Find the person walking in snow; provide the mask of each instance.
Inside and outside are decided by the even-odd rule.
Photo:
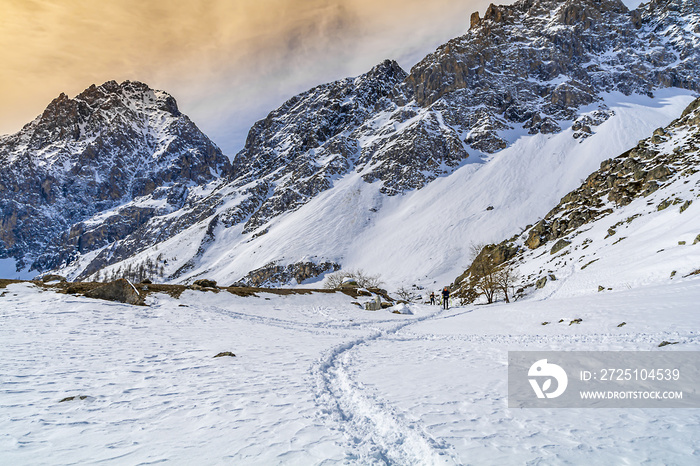
[[[430,303],[431,305],[435,305],[435,294],[433,290],[430,295]]]
[[[448,288],[449,287],[444,287],[442,294],[443,307],[445,310],[449,309],[449,300],[450,292]]]

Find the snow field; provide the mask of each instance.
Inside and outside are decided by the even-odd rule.
[[[450,452],[462,464],[696,464],[700,456],[700,410],[668,409],[507,409],[507,351],[544,350],[576,351],[619,350],[663,351],[700,349],[700,315],[697,310],[697,300],[700,295],[700,280],[694,279],[668,285],[557,300],[533,301],[455,309],[416,325],[410,325],[370,346],[360,347],[351,355],[353,378],[369,392],[389,401],[389,406],[424,428],[429,435],[447,444]],[[670,347],[657,348],[663,340],[680,342]],[[582,318],[581,324],[568,325],[575,318]]]
[[[46,292],[27,284],[16,284],[0,291],[0,456],[2,464],[65,464],[80,463],[133,464],[169,461],[178,464],[667,464],[697,464],[700,454],[700,413],[695,410],[586,409],[532,410],[507,408],[507,351],[512,350],[635,350],[654,351],[699,350],[697,301],[700,297],[700,278],[687,278],[665,285],[566,298],[439,310],[438,306],[410,305],[411,315],[363,311],[343,294],[270,295],[242,298],[227,293],[184,292],[179,300],[160,294],[149,297],[145,308]],[[212,358],[221,351],[233,351],[237,357]],[[677,341],[677,345],[657,348],[662,340]],[[575,318],[583,319],[580,324],[568,325]]]

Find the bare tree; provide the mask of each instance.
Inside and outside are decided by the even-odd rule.
[[[371,275],[367,274],[364,270],[359,269],[354,272],[353,278],[355,278],[360,286],[364,288],[380,288],[383,284],[383,282],[380,275]]]
[[[513,265],[508,263],[509,259],[515,255],[517,248],[512,245],[504,244],[498,245],[494,244],[486,245],[474,242],[470,247],[471,264],[464,274],[458,278],[458,283],[462,283],[459,295],[462,299],[468,302],[472,302],[479,296],[483,294],[489,304],[493,303],[501,292],[505,300],[508,304],[514,295],[513,291],[515,282],[519,281],[520,277]]]
[[[402,286],[395,292],[399,299],[408,302],[412,302],[418,299],[420,297],[412,289]]]
[[[471,244],[471,254],[474,258],[470,267],[471,277],[471,282],[476,292],[485,296],[488,304],[493,303],[496,294],[499,289],[497,277],[498,270],[488,249],[484,244]]]
[[[337,271],[326,276],[324,286],[327,289],[335,289],[340,287],[347,278],[347,272],[343,271]]]
[[[503,264],[497,271],[495,275],[497,287],[503,294],[506,303],[510,303],[509,294],[513,296],[513,291],[515,287],[515,282],[519,281],[521,277],[517,270],[513,266],[512,264]]]
[[[471,242],[469,246],[469,259],[472,263],[481,255],[482,251],[486,248],[486,244],[482,242]]]
[[[328,289],[333,289],[338,288],[348,279],[352,279],[362,288],[380,288],[383,284],[380,275],[370,275],[361,269],[356,269],[358,270],[339,271],[328,275],[325,280],[324,287]]]

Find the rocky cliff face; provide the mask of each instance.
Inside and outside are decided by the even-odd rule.
[[[447,123],[465,136],[466,142],[475,149],[488,153],[497,152],[509,143],[502,130],[523,127],[530,133],[556,133],[576,119],[580,107],[598,102],[602,93],[614,92],[651,94],[660,87],[678,87],[700,91],[700,29],[699,22],[700,4],[687,0],[660,0],[651,2],[640,10],[629,11],[620,0],[519,0],[512,5],[490,6],[482,19],[477,12],[471,17],[471,27],[468,33],[445,44],[414,66],[402,87],[406,98],[415,100],[420,106],[438,109]]]
[[[51,103],[42,114],[16,134],[0,138],[0,257],[16,257],[20,265],[29,265],[38,271],[63,265],[77,254],[84,254],[125,237],[154,216],[180,208],[186,191],[192,186],[204,184],[230,172],[230,164],[217,147],[184,115],[179,112],[175,100],[165,92],[153,90],[141,83],[128,81],[121,84],[111,81],[99,86],[92,86],[71,100],[63,93]],[[119,211],[119,215],[110,215],[110,209],[140,198],[142,203]],[[90,223],[81,223],[94,215],[102,216]]]
[[[267,118],[256,123],[250,131],[244,149],[236,155],[233,164],[237,177],[234,183],[240,187],[252,182],[257,186],[264,186],[257,200],[259,204],[246,222],[245,231],[253,231],[277,215],[297,208],[322,191],[331,188],[333,180],[353,169],[360,154],[360,145],[355,135],[356,130],[370,117],[380,110],[381,103],[407,75],[396,62],[387,60],[360,77],[350,78],[319,86],[292,98],[281,107],[269,114]]]
[[[90,259],[79,276],[87,277],[104,267],[128,258],[191,227],[197,228],[200,223],[205,230],[196,253],[170,277],[176,279],[188,273],[215,240],[217,228],[242,227],[243,234],[264,235],[266,223],[279,215],[293,211],[321,192],[331,188],[334,180],[348,173],[354,167],[359,156],[359,145],[350,135],[371,116],[377,112],[377,106],[407,74],[394,62],[387,60],[360,77],[345,79],[319,86],[294,97],[251,128],[244,149],[235,156],[229,176],[203,190],[190,190],[181,200],[182,204],[178,212],[167,217],[153,216],[132,234],[119,241],[113,242]]]

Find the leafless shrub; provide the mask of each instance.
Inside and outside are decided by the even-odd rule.
[[[401,300],[408,302],[412,302],[418,300],[421,296],[413,290],[402,285],[395,293],[397,297]]]
[[[493,303],[499,295],[497,294],[502,294],[506,303],[510,303],[510,299],[514,294],[515,283],[520,280],[520,275],[512,264],[504,263],[501,264],[497,263],[489,249],[484,244],[471,244],[470,251],[473,261],[470,267],[471,274],[470,281],[472,286],[468,293],[464,293],[466,299],[473,299],[479,295],[484,295],[489,304]]]
[[[521,279],[519,272],[510,264],[503,264],[498,269],[495,276],[496,280],[496,284],[499,290],[503,295],[506,303],[510,303],[509,294],[512,298],[515,294],[515,283]]]
[[[352,279],[362,288],[380,288],[383,284],[383,282],[380,275],[371,275],[360,269],[356,269],[358,270],[338,271],[328,275],[325,280],[324,284],[324,288],[329,289],[339,288],[347,279]]]

